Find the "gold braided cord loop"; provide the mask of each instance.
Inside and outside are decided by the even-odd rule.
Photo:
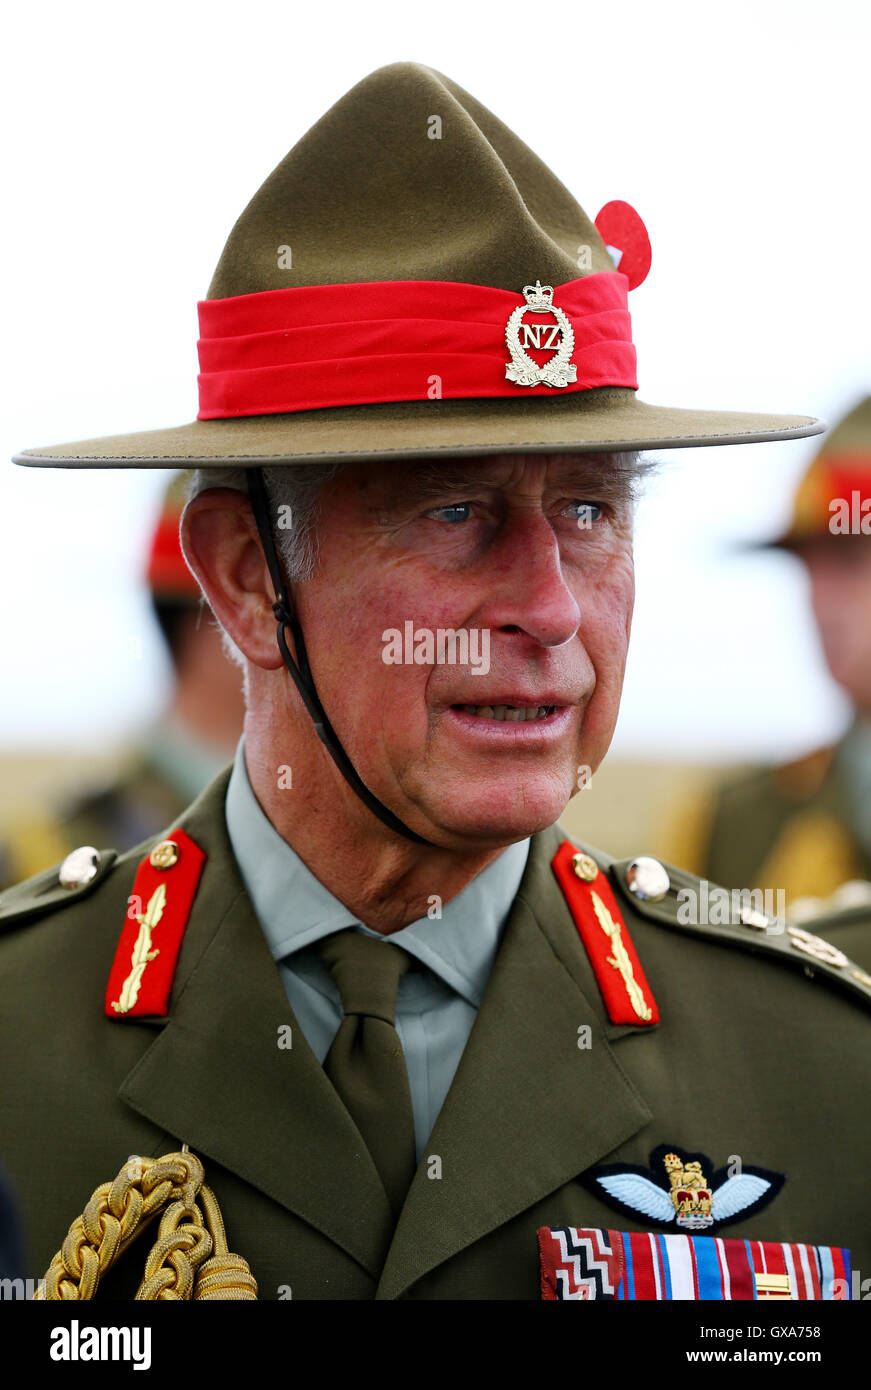
[[[83,1212],[73,1223],[34,1297],[47,1300],[91,1300],[96,1294],[100,1280],[137,1236],[160,1216],[158,1235],[146,1261],[144,1277],[135,1298],[142,1301],[207,1299],[257,1300],[257,1286],[246,1261],[228,1251],[223,1219],[214,1193],[205,1185],[201,1161],[186,1149],[157,1159],[134,1157],[128,1160],[115,1179],[96,1188]]]
[[[189,1207],[181,1200],[171,1203],[161,1218],[158,1237],[147,1258],[144,1277],[135,1298],[144,1301],[167,1300],[189,1300],[193,1294],[195,1272],[201,1263],[210,1256],[213,1246],[212,1237],[205,1228],[199,1207],[194,1203]]]
[[[246,1261],[228,1250],[223,1220],[217,1200],[209,1187],[203,1184],[199,1196],[205,1215],[206,1223],[214,1244],[214,1255],[199,1268],[194,1290],[194,1300],[248,1301],[257,1299],[257,1284]]]

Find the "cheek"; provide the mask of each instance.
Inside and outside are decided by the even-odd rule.
[[[631,556],[619,557],[604,570],[596,583],[588,587],[579,597],[582,615],[580,635],[596,670],[598,683],[621,679],[626,660],[634,602],[634,571]]]
[[[391,624],[385,616],[387,609],[383,595],[351,583],[320,585],[315,581],[299,606],[300,619],[310,660],[317,679],[334,685],[341,696],[349,695],[348,682],[352,683],[354,697],[358,700],[386,668],[381,659],[383,630]]]
[[[368,754],[386,738],[419,741],[426,729],[426,701],[418,697],[432,671],[425,665],[395,659],[397,643],[389,634],[399,634],[398,652],[405,654],[405,623],[441,625],[426,597],[431,594],[431,581],[422,590],[408,566],[399,567],[395,584],[389,566],[379,572],[378,582],[360,583],[360,570],[325,581],[315,578],[301,591],[298,608],[314,679],[327,713],[352,755],[364,765]]]

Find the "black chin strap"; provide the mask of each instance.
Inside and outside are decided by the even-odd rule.
[[[275,595],[273,609],[277,622],[277,640],[282,659],[311,718],[318,736],[347,783],[369,810],[393,831],[418,844],[427,845],[432,844],[408,827],[369,791],[357,773],[331,725],[318,695],[310,669],[300,624],[293,614],[273,536],[262,469],[258,467],[248,470],[249,493]],[[288,646],[285,633],[286,628],[291,630],[299,664],[294,661]]]

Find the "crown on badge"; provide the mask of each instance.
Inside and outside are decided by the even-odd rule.
[[[676,1153],[667,1153],[663,1160],[670,1183],[670,1197],[675,1210],[677,1225],[691,1229],[702,1229],[712,1224],[715,1219],[712,1214],[712,1194],[698,1161],[683,1162]]]
[[[529,309],[536,311],[546,311],[551,309],[554,290],[552,285],[542,285],[538,279],[534,285],[527,285],[523,287],[523,293]]]

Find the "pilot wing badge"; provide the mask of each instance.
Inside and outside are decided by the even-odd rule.
[[[784,1175],[744,1164],[734,1156],[727,1167],[714,1172],[712,1163],[704,1154],[684,1152],[668,1145],[661,1145],[651,1153],[649,1168],[626,1164],[606,1165],[590,1169],[583,1177],[584,1184],[613,1207],[636,1219],[641,1217],[664,1226],[674,1226],[686,1232],[712,1232],[733,1221],[748,1216],[772,1200],[784,1185]]]

